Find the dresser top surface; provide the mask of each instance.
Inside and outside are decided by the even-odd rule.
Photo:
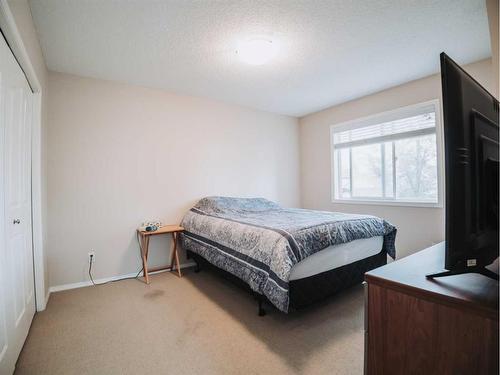
[[[477,274],[464,274],[431,279],[426,278],[427,274],[442,271],[445,263],[445,243],[443,242],[366,273],[365,278],[367,282],[378,284],[399,289],[406,289],[411,290],[413,294],[418,294],[424,298],[441,299],[445,300],[449,303],[468,305],[473,308],[498,312],[499,296],[499,282],[485,276]]]

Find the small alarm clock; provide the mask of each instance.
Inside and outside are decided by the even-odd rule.
[[[144,222],[143,222],[138,230],[150,232],[155,231],[162,227],[162,223],[158,220],[152,220]]]

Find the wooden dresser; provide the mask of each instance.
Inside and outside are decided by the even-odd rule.
[[[499,369],[498,352],[499,329],[498,322],[498,282],[477,274],[460,275],[434,279],[426,279],[425,275],[441,270],[444,265],[444,242],[369,272],[365,276],[366,284],[365,330],[365,373],[370,375],[375,374],[426,374],[498,374]]]

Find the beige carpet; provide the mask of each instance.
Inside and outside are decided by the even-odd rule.
[[[266,317],[258,317],[256,303],[249,294],[227,282],[214,273],[205,270],[197,274],[188,269],[181,280],[169,272],[153,276],[150,286],[136,280],[128,280],[95,287],[82,288],[52,294],[46,310],[36,315],[28,338],[17,364],[16,374],[145,374],[361,374],[363,369],[363,290],[361,285],[352,288],[326,302],[309,309],[286,315],[268,307]]]

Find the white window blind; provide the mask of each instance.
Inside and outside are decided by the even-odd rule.
[[[426,134],[435,133],[436,117],[435,109],[433,105],[427,105],[420,108],[416,108],[412,111],[405,110],[399,115],[404,117],[369,125],[363,124],[362,120],[356,125],[354,124],[353,128],[342,131],[334,132],[333,143],[336,148],[347,147],[352,147],[353,145],[368,144]],[[390,118],[395,116],[393,115],[387,117]]]
[[[439,203],[438,155],[436,134],[437,106],[434,102],[417,105],[331,127],[331,135],[333,162],[333,191],[335,200],[357,201],[423,203],[431,205]]]

